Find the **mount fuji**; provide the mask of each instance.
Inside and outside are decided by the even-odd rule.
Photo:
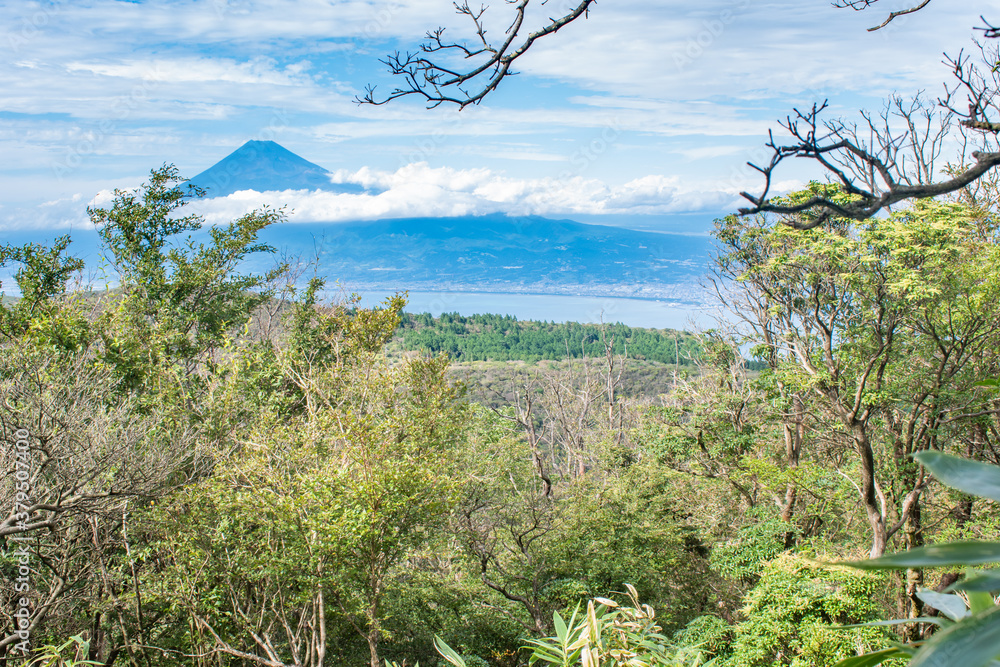
[[[320,190],[338,193],[362,194],[366,190],[361,186],[353,184],[336,184],[331,181],[331,172],[301,157],[272,141],[251,140],[247,142],[235,151],[214,165],[190,179],[188,183],[203,189],[208,197],[223,197],[241,190],[254,190],[258,192],[292,190]]]
[[[280,249],[286,257],[313,257],[319,274],[354,290],[389,290],[450,291],[513,294],[540,294],[663,299],[688,303],[701,303],[704,291],[699,284],[709,262],[713,239],[704,235],[670,234],[533,216],[490,215],[326,223],[284,223],[263,229],[260,239]],[[356,185],[332,183],[329,171],[270,141],[251,141],[189,181],[205,190],[207,198],[220,197],[239,191],[321,190],[338,193],[379,195]]]

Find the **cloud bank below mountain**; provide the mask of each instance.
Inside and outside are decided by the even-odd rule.
[[[486,168],[464,169],[432,167],[422,162],[407,165],[393,172],[365,168],[355,171],[340,170],[331,174],[334,183],[355,184],[377,192],[348,194],[320,191],[288,190],[275,192],[239,191],[227,196],[198,201],[193,208],[210,223],[219,224],[264,205],[287,209],[290,222],[337,222],[414,217],[445,217],[506,213],[512,215],[567,216],[582,215],[656,215],[710,210],[733,211],[739,204],[738,188],[700,189],[686,185],[677,177],[652,175],[633,180],[619,186],[610,186],[600,180],[582,177],[529,179],[512,177]],[[110,200],[110,193],[104,192],[94,202],[99,205]]]

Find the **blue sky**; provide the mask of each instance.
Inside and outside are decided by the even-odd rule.
[[[426,30],[445,24],[456,38],[468,35],[469,26],[454,14],[450,0],[158,0],[154,1],[68,0],[57,2],[3,2],[0,11],[0,231],[81,227],[87,203],[107,201],[111,188],[137,186],[150,169],[168,162],[192,177],[250,139],[271,139],[347,180],[380,186],[379,196],[323,196],[301,192],[249,194],[203,205],[210,221],[227,219],[265,201],[290,207],[293,221],[323,221],[504,211],[600,221],[665,220],[684,213],[710,217],[737,208],[739,189],[757,189],[761,182],[743,163],[767,158],[760,152],[770,128],[794,107],[830,98],[832,115],[854,116],[858,108],[877,109],[888,93],[938,95],[947,76],[940,54],[970,47],[979,14],[998,16],[998,2],[934,0],[928,8],[873,34],[864,30],[907,2],[884,0],[867,13],[833,8],[828,0],[601,0],[588,18],[541,42],[521,61],[520,72],[477,108],[427,110],[415,99],[377,108],[352,102],[367,82],[392,87],[378,59],[391,51],[415,47]],[[781,173],[781,187],[791,188],[815,174],[800,164]],[[503,2],[490,9],[497,29],[508,16]],[[550,0],[550,14],[562,6]]]

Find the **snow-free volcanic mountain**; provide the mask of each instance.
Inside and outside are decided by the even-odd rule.
[[[658,233],[539,217],[495,214],[440,218],[417,218],[348,222],[283,223],[264,230],[260,237],[290,256],[317,257],[321,274],[353,290],[404,290],[552,294],[665,299],[690,303],[702,301],[703,291],[698,284],[707,264],[712,241],[707,236]],[[358,186],[331,183],[328,170],[309,162],[273,142],[252,141],[190,181],[206,190],[208,198],[228,195],[236,191],[315,190],[381,196]]]
[[[207,197],[226,196],[240,190],[254,190],[259,192],[293,190],[320,190],[338,193],[364,193],[364,187],[354,184],[333,183],[328,170],[301,157],[272,141],[251,140],[216,164],[192,178],[189,183],[205,190]]]

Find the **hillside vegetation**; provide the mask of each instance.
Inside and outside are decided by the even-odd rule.
[[[144,186],[90,211],[121,288],[97,293],[71,288],[84,267],[68,242],[1,248],[0,260],[15,267],[19,299],[0,302],[0,482],[1,658],[5,665],[300,667],[357,666],[692,665],[723,667],[869,665],[913,659],[913,664],[989,664],[995,658],[1000,574],[967,576],[964,565],[1000,562],[1000,498],[994,478],[1000,440],[1000,285],[996,190],[950,201],[930,200],[866,223],[837,219],[806,231],[765,216],[717,221],[717,276],[733,313],[746,323],[736,334],[663,332],[624,327],[522,322],[500,316],[405,315],[402,295],[371,309],[320,302],[324,280],[298,287],[283,265],[266,274],[240,272],[246,258],[274,253],[257,235],[283,219],[281,212],[258,211],[210,231],[204,244],[187,240],[204,222],[186,213],[182,179],[164,166]],[[844,195],[815,184],[795,198]],[[957,651],[976,652],[981,661],[947,662]],[[838,562],[882,557],[857,569]]]

